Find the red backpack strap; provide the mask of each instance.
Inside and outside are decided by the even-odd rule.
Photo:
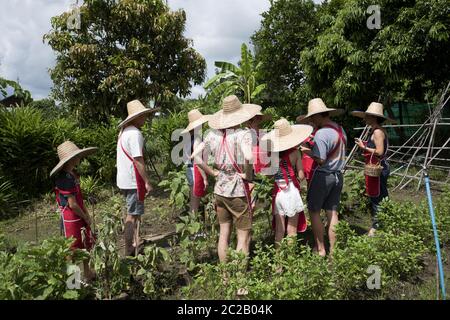
[[[341,143],[346,144],[346,140],[341,126],[337,126],[339,127],[337,129],[335,126],[328,124],[323,127],[325,128],[329,128],[335,130],[338,135],[338,140],[335,146],[327,155],[326,161],[327,160],[338,150],[341,145]]]
[[[292,153],[297,151],[298,150],[294,148],[289,150],[282,155],[282,159],[287,162],[286,163],[288,168],[288,172],[287,173],[285,169],[280,163],[280,167],[284,177],[287,184],[289,184],[288,178],[288,174],[289,176],[296,187],[300,190],[300,185],[295,173],[295,172],[290,160],[290,156]]]
[[[241,169],[237,164],[233,156],[233,155],[229,149],[226,139],[226,132],[224,132],[221,146],[219,152],[221,152],[223,148],[228,155],[234,168],[238,173],[242,173]],[[247,202],[249,209],[251,214],[253,214],[253,210],[252,205],[250,190],[248,182],[243,179],[242,180],[244,185],[244,189]]]

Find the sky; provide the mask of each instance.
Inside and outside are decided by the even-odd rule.
[[[68,10],[75,0],[2,0],[0,11],[0,75],[5,78],[17,81],[26,89],[30,91],[34,99],[39,99],[47,97],[52,86],[48,71],[55,64],[55,55],[49,46],[43,42],[43,35],[51,30],[50,18]],[[193,40],[193,46],[207,61],[207,79],[214,74],[214,61],[221,60],[237,63],[240,55],[240,47],[243,42],[249,44],[251,35],[260,28],[261,14],[269,9],[270,5],[268,0],[168,0],[168,4],[172,10],[183,8],[187,16],[185,36]],[[192,88],[192,98],[204,92],[201,86]]]

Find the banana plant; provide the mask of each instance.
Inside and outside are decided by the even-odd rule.
[[[266,84],[256,84],[256,76],[261,64],[259,63],[255,66],[255,60],[244,42],[241,47],[241,59],[238,67],[230,62],[218,61],[215,62],[215,67],[220,68],[220,72],[210,79],[207,82],[204,87],[208,92],[208,96],[213,99],[220,98],[233,94],[236,94],[243,97],[244,103],[250,103],[265,89]]]

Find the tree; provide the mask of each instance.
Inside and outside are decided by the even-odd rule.
[[[305,81],[305,75],[299,64],[301,51],[314,45],[319,31],[318,16],[317,11],[321,5],[315,5],[312,0],[280,0],[276,1],[270,0],[271,5],[270,9],[262,14],[263,18],[260,29],[253,34],[252,39],[256,53],[255,57],[257,62],[261,64],[259,80],[268,84],[263,98],[265,104],[277,107],[291,106],[303,102],[304,98],[295,96],[303,85]]]
[[[12,97],[13,96],[20,99],[26,104],[32,101],[31,94],[28,90],[23,89],[18,82],[17,82],[0,77],[0,93],[3,98],[7,97],[8,95],[7,89],[9,88],[13,89]]]
[[[208,93],[209,98],[214,99],[224,97],[233,94],[240,95],[243,99],[244,103],[250,103],[265,89],[265,84],[257,84],[256,78],[260,65],[256,65],[253,57],[251,53],[244,42],[241,47],[241,59],[238,66],[228,62],[218,61],[214,62],[216,67],[220,68],[220,72],[210,79],[204,86]]]
[[[176,95],[185,96],[189,94],[192,84],[200,84],[204,81],[206,62],[192,47],[192,41],[183,37],[186,19],[185,12],[181,10],[172,12],[163,0],[85,0],[79,10],[81,23],[78,29],[70,29],[70,19],[76,14],[76,10],[51,18],[52,30],[43,37],[57,54],[56,65],[50,72],[54,85],[52,92],[54,98],[67,104],[71,110],[75,110],[86,119],[107,121],[109,115],[126,116],[126,102],[133,99],[140,99],[146,103],[151,100],[164,109],[164,102]]]
[[[369,29],[366,24],[370,15],[366,12],[372,1],[366,0],[349,0],[347,1],[331,1],[330,6],[326,6],[321,19],[328,27],[321,33],[315,46],[304,50],[301,56],[301,66],[305,73],[309,92],[315,96],[320,96],[338,106],[345,106],[351,108],[363,108],[371,101],[383,101],[389,112],[391,102],[397,98],[419,101],[423,101],[439,92],[449,80],[450,62],[448,58],[450,54],[450,2],[446,0],[378,0],[381,11],[381,29]]]

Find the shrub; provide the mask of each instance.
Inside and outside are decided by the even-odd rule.
[[[241,287],[248,290],[247,299],[330,299],[340,297],[332,281],[331,273],[327,267],[327,261],[312,252],[309,248],[304,246],[299,247],[285,240],[278,250],[271,246],[264,246],[258,245],[247,271],[247,257],[230,250],[229,263],[215,265],[202,264],[194,282],[183,290],[189,298],[196,298],[200,295],[209,299],[236,299],[236,294]]]
[[[389,232],[379,231],[376,237],[358,236],[356,234],[345,221],[341,221],[338,225],[336,230],[337,236],[337,243],[333,255],[332,269],[334,281],[339,291],[346,298],[361,298],[361,295],[376,294],[380,294],[384,295],[394,288],[396,281],[403,279],[409,276],[416,275],[422,268],[420,260],[426,252],[426,247],[418,236],[403,231],[396,234]],[[371,291],[367,290],[366,282],[369,276],[368,271],[369,266],[376,266],[380,268],[381,272],[381,291]]]
[[[164,191],[170,191],[169,204],[175,208],[181,210],[187,209],[189,204],[190,190],[185,172],[185,169],[181,171],[172,171],[168,173],[168,178],[160,182],[158,186],[165,188]]]
[[[6,180],[3,176],[0,176],[0,219],[7,218],[14,216],[18,213],[19,207],[20,205],[25,203],[25,201],[20,201],[18,193],[11,182]]]
[[[20,246],[15,254],[4,251],[0,251],[0,299],[12,299],[16,300],[29,299],[80,299],[85,297],[89,293],[86,289],[76,290],[69,290],[66,282],[68,278],[67,270],[68,266],[66,257],[72,256],[73,260],[72,264],[77,265],[88,256],[86,251],[78,250],[74,252],[70,249],[71,239],[58,238],[45,239],[42,244],[38,246],[34,246],[28,243]],[[0,244],[4,240],[0,236]]]

